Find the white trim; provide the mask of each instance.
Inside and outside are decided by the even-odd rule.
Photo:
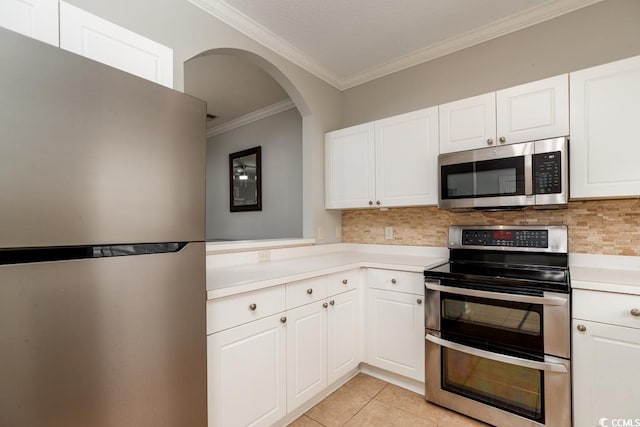
[[[603,0],[551,0],[541,5],[488,24],[478,29],[450,38],[439,43],[413,52],[347,77],[342,77],[305,54],[283,39],[221,0],[187,0],[191,3],[309,72],[340,90],[344,90],[443,56],[496,38],[560,16],[599,2]]]
[[[296,107],[291,99],[287,99],[247,114],[207,130],[206,135],[207,138],[241,127],[256,121]]]
[[[342,80],[340,89],[344,90],[411,67],[446,55],[505,35],[543,22],[599,2],[603,0],[556,0],[541,5],[521,13],[509,16],[474,30],[452,37],[441,42],[421,49],[358,73],[352,75]]]
[[[277,35],[247,16],[238,11],[224,1],[220,0],[187,0],[191,3],[240,32],[257,42],[270,49],[319,78],[336,88],[340,88],[342,79],[338,74],[325,67]]]

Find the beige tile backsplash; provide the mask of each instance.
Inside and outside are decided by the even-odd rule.
[[[433,207],[394,208],[384,211],[377,209],[345,210],[342,215],[343,229],[343,243],[387,244],[447,247],[447,234],[449,225],[490,225],[494,224],[517,225],[567,225],[569,232],[569,251],[578,253],[640,256],[640,198],[618,200],[580,201],[570,202],[567,209],[551,210],[534,210],[499,212],[479,212],[455,213]],[[385,240],[384,231],[385,226],[393,226],[394,240]]]

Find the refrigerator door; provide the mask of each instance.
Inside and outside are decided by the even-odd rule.
[[[204,243],[189,243],[179,252],[0,266],[0,426],[24,427],[31,426],[65,427],[184,426],[206,426],[206,353],[204,265]]]
[[[206,104],[197,99],[71,53],[0,28],[0,179],[0,248],[67,246],[92,244],[203,241],[205,221],[205,126]]]

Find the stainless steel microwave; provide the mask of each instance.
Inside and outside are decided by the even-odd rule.
[[[568,137],[555,138],[438,155],[439,185],[438,207],[453,210],[487,209],[554,208],[566,207],[569,197],[568,176]]]

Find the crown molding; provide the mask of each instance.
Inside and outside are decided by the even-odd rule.
[[[206,133],[206,137],[209,138],[222,133],[247,125],[251,123],[279,113],[296,107],[291,99],[286,99],[286,100],[279,102],[258,110],[224,123],[218,126],[208,129]]]
[[[343,78],[336,73],[309,57],[291,44],[266,28],[221,0],[188,0],[188,2],[201,9],[257,42],[266,47],[331,85],[339,89],[342,83]]]
[[[434,45],[407,54],[347,77],[342,77],[313,59],[252,19],[241,13],[222,0],[187,0],[196,6],[240,32],[273,51],[338,89],[345,90],[376,79],[487,41],[537,24],[594,4],[603,0],[552,0],[533,8],[488,24],[475,30],[452,37]]]
[[[509,16],[474,30],[452,37],[441,42],[394,59],[343,79],[341,86],[342,91],[376,79],[452,53],[502,36],[543,22],[602,1],[603,0],[553,0],[519,14]]]

